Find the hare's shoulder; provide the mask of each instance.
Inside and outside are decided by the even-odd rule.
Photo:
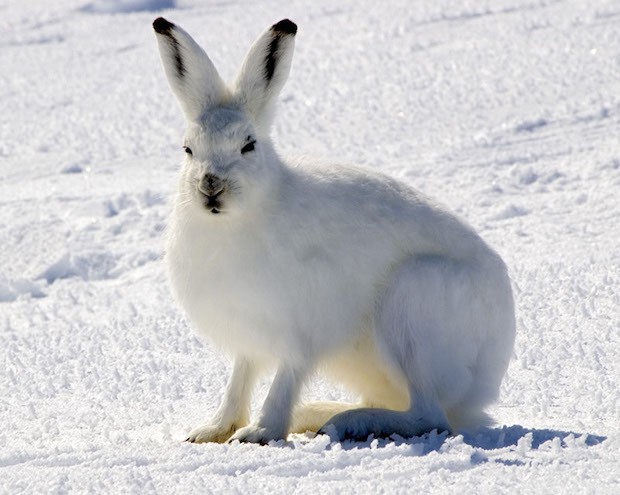
[[[317,188],[323,188],[330,191],[334,189],[353,189],[368,194],[388,196],[399,196],[409,200],[415,200],[429,203],[430,199],[407,183],[391,176],[376,168],[354,164],[343,160],[333,159],[308,155],[286,155],[285,161],[296,178]]]
[[[286,160],[290,173],[285,183],[285,191],[290,202],[307,206],[311,205],[318,208],[324,205],[330,209],[339,208],[344,211],[352,210],[360,214],[383,217],[388,214],[393,218],[403,215],[419,214],[422,210],[432,214],[444,215],[448,212],[443,206],[410,185],[383,172],[369,167],[354,165],[343,161],[302,155],[286,156]]]

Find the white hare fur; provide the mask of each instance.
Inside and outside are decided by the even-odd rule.
[[[471,228],[409,186],[374,171],[309,158],[281,159],[268,138],[273,106],[290,70],[297,26],[288,20],[280,21],[260,36],[251,48],[237,78],[230,87],[223,83],[208,56],[184,30],[160,17],[153,23],[167,77],[188,121],[184,141],[186,156],[169,225],[166,256],[173,292],[197,330],[234,356],[233,371],[220,406],[212,419],[190,433],[189,442],[219,442],[234,440],[263,444],[286,437],[289,432],[320,431],[339,439],[397,434],[407,438],[436,429],[454,431],[488,422],[484,409],[495,400],[512,352],[515,334],[514,302],[504,262]],[[298,405],[299,391],[314,371],[324,372],[360,394],[359,405],[326,402]],[[250,398],[258,374],[272,366],[275,377],[258,417],[250,423]]]

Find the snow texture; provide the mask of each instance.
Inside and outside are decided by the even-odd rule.
[[[620,493],[620,101],[620,7],[616,1],[565,0],[425,1],[260,2],[109,0],[1,2],[0,149],[0,493],[203,493],[207,492],[350,493]],[[499,425],[456,437],[432,434],[418,438],[332,443],[324,436],[295,435],[273,446],[183,444],[186,433],[214,413],[227,378],[230,363],[217,349],[195,337],[170,295],[161,261],[163,231],[181,157],[182,115],[165,81],[150,23],[160,12],[195,35],[225,76],[231,77],[253,39],[272,23],[287,16],[300,26],[291,76],[283,91],[273,133],[280,150],[334,155],[391,173],[444,203],[470,222],[507,261],[515,290],[518,322],[515,354],[493,413]],[[317,377],[303,392],[306,399],[353,400],[344,390]],[[262,381],[253,402],[260,405],[269,381]]]

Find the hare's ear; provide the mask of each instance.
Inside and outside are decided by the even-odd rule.
[[[182,108],[188,120],[197,120],[210,107],[224,100],[226,96],[226,87],[208,56],[189,34],[178,26],[160,17],[153,22],[153,27],[156,33],[160,54],[168,81]]]
[[[253,117],[260,133],[267,134],[271,120],[275,100],[287,79],[290,70],[294,48],[294,40],[297,30],[297,26],[287,18],[275,24],[258,38],[250,49],[234,84],[235,96],[240,103]]]

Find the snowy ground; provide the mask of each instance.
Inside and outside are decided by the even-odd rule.
[[[163,1],[1,0],[0,5],[0,391],[0,493],[182,493],[231,492],[453,493],[504,492],[619,493],[620,485],[620,6],[617,1],[497,0],[286,2]],[[506,258],[514,283],[519,314],[515,356],[494,410],[499,426],[464,437],[427,436],[406,441],[332,444],[325,438],[293,437],[277,446],[185,444],[180,440],[215,409],[227,376],[227,359],[195,337],[169,295],[162,264],[162,233],[180,159],[182,115],[165,82],[151,26],[156,10],[196,35],[226,77],[231,77],[252,40],[273,22],[288,16],[300,25],[292,75],[283,93],[273,137],[283,152],[299,150],[339,156],[390,172],[438,199],[467,219]],[[344,390],[318,379],[306,391],[307,398],[346,398]],[[254,401],[258,405],[268,383],[264,381]]]

